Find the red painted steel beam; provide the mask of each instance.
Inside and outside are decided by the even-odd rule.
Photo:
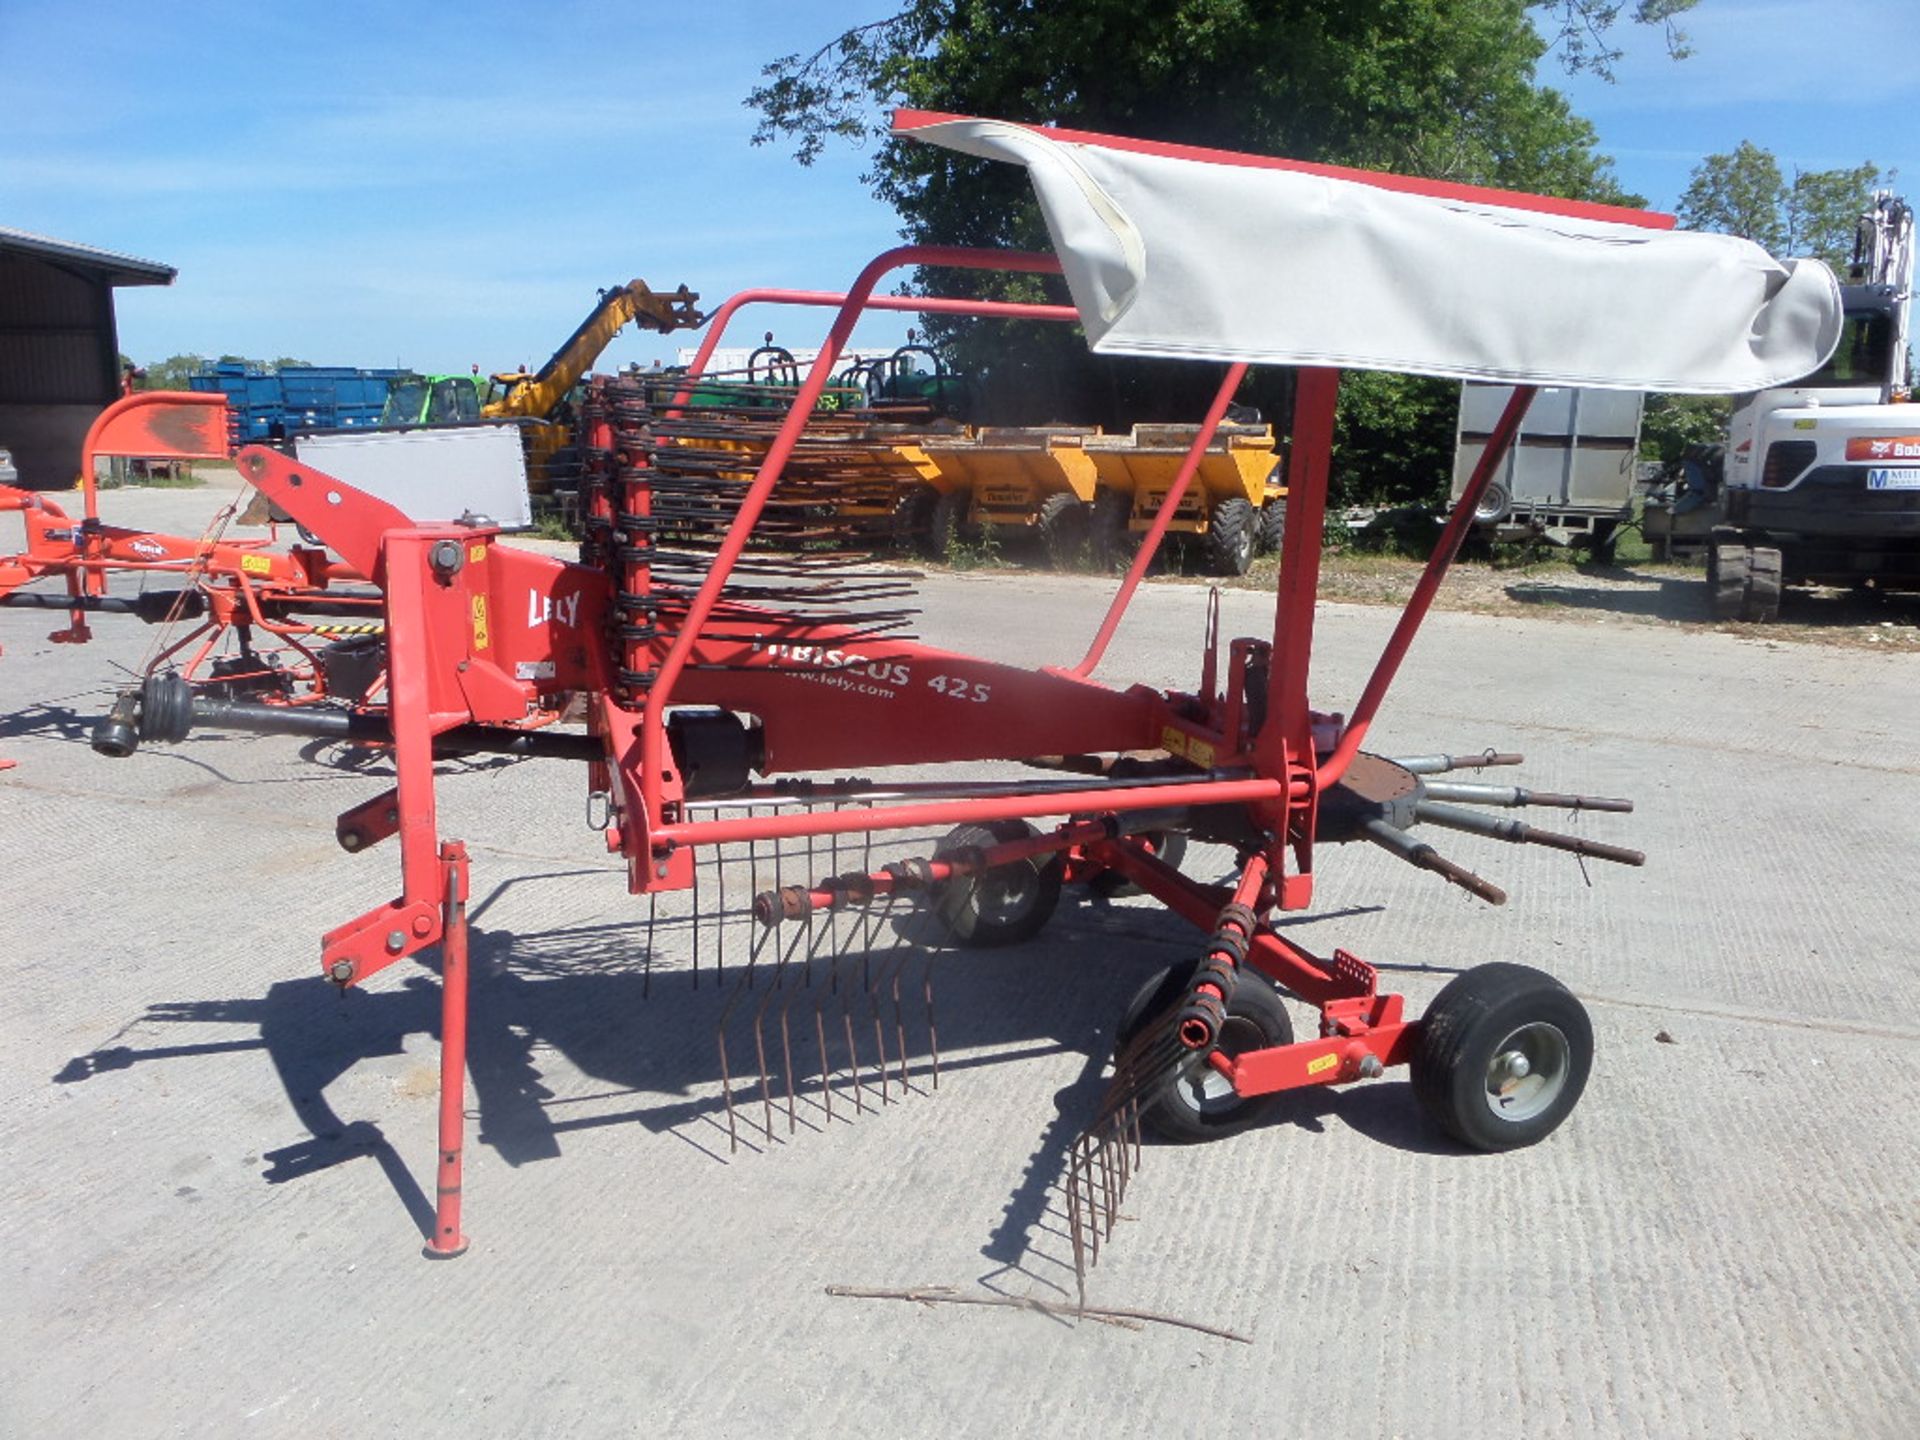
[[[1025,273],[1058,274],[1061,268],[1057,257],[1029,252],[986,252],[946,246],[902,246],[881,254],[864,268],[842,304],[825,341],[743,499],[710,568],[661,664],[648,696],[642,726],[641,747],[645,810],[650,817],[659,816],[662,797],[658,778],[666,762],[665,715],[674,686],[818,401],[860,314],[880,279],[895,269],[912,264],[1007,270]]]
[[[1173,516],[1249,367],[1242,362],[1231,364],[1174,481],[1164,497],[1152,523],[1084,658],[1069,672],[1082,678],[1090,676],[1105,652],[1164,537]]]
[[[1444,200],[1569,216],[1660,230],[1673,229],[1675,216],[1648,210],[1340,166],[1172,143],[1143,140],[1045,125],[1025,127],[1048,140],[1244,168],[1281,170],[1346,181],[1382,189]],[[892,115],[892,130],[901,135],[942,122],[971,121],[986,118],[898,107]]]
[[[865,309],[928,314],[947,314],[1078,323],[1081,316],[1073,306],[1017,302],[881,295],[869,297]],[[847,293],[754,287],[729,297],[709,315],[705,334],[685,375],[690,380],[704,375],[706,366],[734,316],[751,303],[830,308],[845,305]],[[685,389],[676,395],[673,406],[685,405],[691,397],[691,391]]]
[[[800,838],[823,835],[938,827],[945,825],[1085,812],[1115,813],[1177,806],[1235,804],[1274,800],[1284,794],[1285,787],[1276,780],[1249,779],[1142,787],[1061,791],[817,813],[684,823],[658,827],[650,834],[655,846],[716,844],[747,840]]]
[[[1496,469],[1510,449],[1537,387],[1517,386],[1488,440],[1486,448],[1437,543],[1418,584],[1406,604],[1333,753],[1319,768],[1318,787],[1322,790],[1338,782],[1360,750],[1372,720],[1431,605],[1437,590],[1473,523],[1474,512]]]

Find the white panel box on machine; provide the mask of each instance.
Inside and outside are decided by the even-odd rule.
[[[466,517],[483,519],[510,531],[530,528],[533,522],[524,449],[518,425],[510,422],[301,436],[294,442],[297,458],[367,493],[395,505],[416,522],[454,521]]]

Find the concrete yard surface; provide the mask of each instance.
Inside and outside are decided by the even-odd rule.
[[[1598,1037],[1593,1081],[1567,1125],[1535,1149],[1485,1157],[1454,1146],[1417,1109],[1404,1074],[1290,1098],[1274,1123],[1208,1147],[1148,1146],[1088,1298],[1240,1331],[1249,1345],[1152,1323],[1138,1330],[1023,1311],[830,1297],[830,1285],[1069,1300],[1074,1289],[1060,1186],[1067,1147],[1100,1096],[1117,1016],[1147,975],[1196,951],[1198,937],[1148,901],[1070,894],[1039,939],[1007,950],[905,955],[910,1094],[837,1086],[830,1120],[815,1086],[765,1127],[746,1000],[727,1019],[740,1148],[730,1149],[715,1033],[730,991],[676,898],[649,913],[586,820],[582,769],[559,761],[443,765],[441,829],[473,850],[474,962],[464,1258],[433,1264],[419,1254],[433,1186],[439,1011],[435,965],[403,963],[343,997],[318,973],[319,935],[397,893],[393,847],[348,856],[333,841],[333,817],[389,784],[387,765],[281,737],[207,735],[112,762],[87,748],[87,729],[157,637],[131,617],[101,617],[91,646],[48,644],[57,615],[0,609],[0,825],[7,1002],[0,1010],[0,1437],[1237,1436],[1909,1437],[1920,1430],[1920,891],[1920,656],[1670,628],[1442,612],[1423,631],[1373,735],[1379,752],[1522,750],[1512,784],[1634,797],[1635,814],[1527,817],[1649,852],[1638,871],[1442,833],[1433,842],[1513,895],[1495,910],[1368,847],[1322,850],[1313,908],[1286,920],[1302,945],[1363,955],[1419,1010],[1458,969],[1501,958],[1552,971],[1586,1002]],[[930,641],[1029,665],[1077,659],[1112,586],[1091,576],[930,576],[920,632]],[[1145,589],[1100,674],[1111,683],[1195,684],[1207,591],[1166,584]],[[1324,604],[1314,654],[1316,701],[1343,710],[1355,699],[1396,612]],[[196,534],[223,490],[108,495],[109,516]],[[804,967],[788,970],[799,1073],[815,1061],[814,1002],[860,965]],[[1226,635],[1271,633],[1271,598],[1232,590],[1222,600]],[[939,1028],[938,1090],[918,990],[930,971]],[[746,957],[735,883],[727,984]],[[1226,852],[1197,847],[1190,873],[1223,872]],[[851,867],[852,848],[814,855],[813,874]]]

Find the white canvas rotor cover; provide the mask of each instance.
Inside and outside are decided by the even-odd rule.
[[[1736,393],[1778,386],[1816,369],[1837,345],[1842,317],[1838,284],[1829,268],[1817,260],[1778,261],[1749,241],[1418,193],[1298,170],[1166,154],[994,120],[912,115],[897,118],[898,132],[970,154],[1026,165],[1093,351],[1388,370],[1468,379],[1660,391]]]

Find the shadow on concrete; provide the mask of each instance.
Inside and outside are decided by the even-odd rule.
[[[1007,1113],[1007,1124],[1034,1129],[1035,1145],[981,1251],[1003,1271],[1019,1271],[1065,1292],[1073,1277],[1060,1187],[1071,1147],[1104,1093],[1112,1029],[1127,998],[1152,971],[1192,952],[1196,933],[1162,909],[1068,899],[1042,939],[998,950],[939,949],[925,912],[759,932],[744,910],[702,917],[697,941],[690,916],[608,922],[524,934],[479,923],[501,891],[472,910],[468,1063],[478,1123],[472,1138],[515,1166],[559,1157],[569,1133],[629,1123],[673,1135],[722,1165],[840,1125],[865,1123],[974,1069],[1061,1053],[1086,1057],[1071,1083]],[[264,1153],[266,1183],[286,1184],[362,1156],[374,1159],[425,1237],[432,1232],[432,1202],[376,1121],[340,1114],[327,1092],[366,1058],[404,1055],[411,1037],[439,1037],[442,1011],[433,952],[418,968],[342,992],[320,975],[275,982],[261,996],[154,1004],[108,1045],[67,1062],[53,1083],[77,1084],[135,1066],[260,1050],[271,1065],[305,1136]],[[1333,1114],[1389,1143],[1418,1148],[1418,1133],[1380,1117],[1365,1097],[1315,1094],[1313,1116]],[[128,1032],[173,1026],[234,1026],[235,1037],[141,1046],[124,1042]],[[555,1053],[566,1060],[566,1092],[547,1082]],[[1357,912],[1333,911],[1294,917],[1304,927]],[[430,1128],[433,1114],[422,1104],[416,1123]]]
[[[1517,603],[1547,608],[1594,611],[1673,622],[1706,625],[1717,624],[1711,612],[1704,570],[1582,564],[1573,569],[1592,584],[1577,584],[1548,575],[1517,579],[1504,588],[1508,597]],[[1904,628],[1920,627],[1920,596],[1888,593],[1876,590],[1794,587],[1783,594],[1779,618],[1770,626],[1742,626],[1742,630],[1762,635],[1771,628],[1866,628],[1889,623]]]

